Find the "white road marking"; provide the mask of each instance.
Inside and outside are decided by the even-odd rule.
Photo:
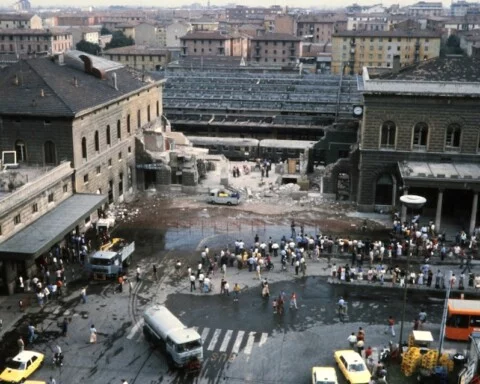
[[[254,339],[256,332],[250,332],[248,338],[247,343],[245,347],[244,352],[246,355],[250,355],[251,354],[254,342]]]
[[[130,332],[129,333],[126,338],[130,340],[133,338],[138,331],[143,325],[144,324],[144,320],[142,319],[140,319],[132,328]]]
[[[221,333],[221,329],[216,329],[211,340],[209,345],[207,349],[207,350],[211,351],[214,349],[217,342]]]
[[[268,335],[267,333],[262,333],[261,338],[259,342],[259,347],[260,347],[267,341]]]
[[[219,351],[222,352],[226,352],[228,345],[230,341],[231,337],[233,333],[233,330],[227,330],[227,331],[225,335]]]
[[[239,331],[235,340],[234,345],[232,351],[232,353],[237,354],[239,353],[239,351],[245,332],[243,331]]]
[[[53,312],[54,315],[56,315],[60,312],[61,306],[57,306]]]
[[[201,337],[204,342],[208,336],[209,332],[210,332],[210,328],[205,328],[202,332]]]

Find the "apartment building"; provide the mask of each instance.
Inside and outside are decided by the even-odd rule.
[[[276,33],[267,33],[262,36],[258,36],[251,38],[250,56],[253,61],[260,63],[264,63],[280,65],[288,63],[295,63],[301,56],[301,39],[292,35]]]
[[[174,22],[166,25],[165,29],[166,41],[166,46],[170,48],[178,48],[181,46],[181,42],[180,38],[185,35],[193,29],[192,25],[187,22],[177,21],[179,22]]]
[[[283,13],[282,8],[279,6],[275,5],[268,8],[262,7],[257,7],[237,6],[233,8],[226,8],[226,19],[229,20],[258,19],[263,20],[266,15],[273,14],[279,14]]]
[[[0,16],[0,29],[43,29],[42,18],[37,15],[31,14],[2,13]]]
[[[391,15],[384,13],[378,14],[359,14],[349,15],[347,18],[347,30],[352,31],[387,31],[392,29],[393,21],[392,23]]]
[[[90,43],[95,44],[99,44],[100,31],[97,27],[97,29],[89,27],[81,26],[77,27],[70,27],[65,30],[72,35],[72,43],[74,48],[77,43],[83,40]]]
[[[65,52],[73,48],[73,43],[72,34],[69,32],[58,30],[54,31],[48,29],[44,30],[38,29],[0,29],[0,53],[31,54],[56,54]]]
[[[190,32],[180,38],[181,44],[182,55],[187,56],[242,56],[248,54],[248,40],[247,38],[237,34],[229,34],[218,31],[208,32],[199,32]]]
[[[300,16],[297,21],[297,28],[296,35],[304,41],[311,43],[323,43],[330,42],[334,33],[345,29],[345,21],[340,20],[333,14],[328,15],[308,15]]]
[[[399,56],[399,63],[401,67],[439,56],[441,36],[439,33],[425,30],[408,31],[400,30],[394,30],[392,31],[346,31],[337,33],[333,36],[332,47],[332,73],[336,74],[349,72],[350,74],[361,73],[363,66],[376,67],[392,67],[394,56]]]
[[[111,60],[136,69],[140,71],[160,71],[169,63],[169,54],[168,50],[160,48],[148,47],[137,45],[130,46],[115,48],[104,51],[103,56]]]
[[[420,1],[412,5],[407,6],[407,16],[422,17],[441,16],[444,14],[442,2],[430,2]]]
[[[153,22],[143,22],[136,25],[134,34],[135,38],[135,43],[138,45],[153,47],[166,47],[166,30],[165,25],[159,23]]]

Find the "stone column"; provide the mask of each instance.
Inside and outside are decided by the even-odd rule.
[[[443,202],[443,190],[439,189],[438,192],[437,205],[436,209],[435,224],[435,231],[440,231],[441,222],[441,218]]]
[[[474,193],[472,205],[471,220],[470,219],[469,235],[470,235],[474,232],[476,223],[477,210],[478,204],[478,191],[474,191]]]
[[[407,208],[405,204],[402,204],[401,211],[401,222],[404,223],[406,221],[407,217]],[[408,188],[404,187],[403,194],[404,195],[408,195]]]

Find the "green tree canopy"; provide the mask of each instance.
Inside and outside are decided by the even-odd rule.
[[[101,49],[99,45],[83,40],[82,40],[76,44],[76,49],[90,54],[97,55],[100,53]]]
[[[102,27],[100,33],[102,35],[107,35],[111,34],[111,31],[105,27]]]
[[[133,39],[129,37],[126,37],[124,33],[121,31],[114,31],[112,35],[112,39],[110,43],[106,44],[106,49],[108,50],[109,49],[127,46],[134,45],[135,43]]]

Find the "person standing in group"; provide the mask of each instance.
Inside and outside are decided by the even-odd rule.
[[[229,285],[227,281],[225,281],[224,286],[224,294],[227,294],[225,295],[229,296]]]
[[[238,302],[238,297],[241,290],[241,289],[238,283],[235,283],[233,290],[234,292],[234,302]]]
[[[358,354],[361,356],[362,356],[362,353],[364,349],[364,341],[362,340],[357,340],[356,346]]]
[[[25,345],[23,340],[21,336],[20,336],[17,341],[17,345],[19,349],[19,353],[23,352],[24,350]]]
[[[81,291],[81,295],[80,293],[81,298],[81,302],[84,304],[86,304],[87,300],[86,289],[86,287],[83,287]]]
[[[300,265],[300,261],[297,259],[295,262],[295,275],[298,275],[299,273]]]
[[[357,337],[353,331],[350,336],[348,336],[347,340],[349,343],[351,349],[355,349],[354,348],[357,342]]]
[[[395,323],[393,316],[389,316],[388,321],[387,330],[384,332],[386,333],[390,332],[393,337],[395,337],[395,331],[394,327]]]
[[[28,327],[28,340],[29,344],[33,343],[36,340],[37,336],[35,333],[35,327],[31,324],[29,324]]]
[[[153,276],[156,281],[157,279],[157,268],[155,264],[153,264]]]
[[[258,279],[261,280],[261,268],[260,264],[257,264],[256,269],[256,274]]]
[[[94,325],[92,324],[90,328],[90,343],[93,344],[97,342],[97,331]]]

